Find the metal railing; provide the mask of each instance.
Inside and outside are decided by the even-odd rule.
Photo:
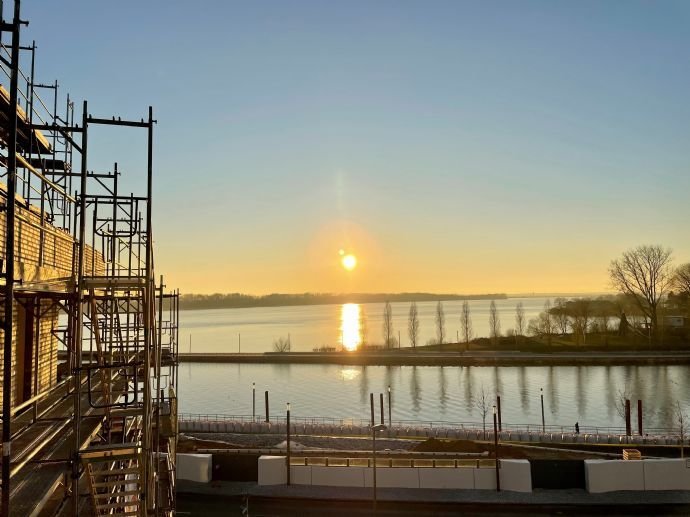
[[[394,418],[390,426],[397,428],[418,428],[464,430],[492,432],[492,426],[487,419],[486,425],[480,421],[457,422],[453,421],[430,421],[399,419]],[[501,432],[520,433],[529,433],[576,434],[573,425],[548,424],[543,426],[539,423],[509,423],[503,422],[501,426]],[[215,413],[179,413],[179,421],[233,422],[246,423],[266,423],[264,415],[231,415]],[[368,427],[370,423],[370,419],[354,418],[341,418],[317,416],[309,416],[301,417],[291,416],[291,425],[308,425]],[[626,431],[625,427],[579,425],[579,435],[625,435]],[[649,427],[642,430],[644,434],[655,435],[672,435],[677,434],[677,429],[666,427]],[[269,424],[286,424],[286,417],[282,415],[270,415]]]

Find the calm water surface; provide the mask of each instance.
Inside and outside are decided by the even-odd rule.
[[[541,423],[540,388],[544,389],[546,420],[548,424],[602,426],[620,427],[624,425],[615,408],[618,390],[627,391],[635,406],[637,398],[643,399],[646,427],[674,427],[673,407],[678,400],[687,412],[690,408],[690,366],[666,366],[492,367],[395,367],[373,366],[219,364],[182,363],[180,367],[180,408],[181,412],[252,415],[251,384],[255,381],[257,392],[257,413],[263,414],[263,391],[270,391],[271,415],[282,415],[288,400],[295,416],[367,419],[369,415],[369,393],[384,393],[389,385],[393,388],[393,420],[480,422],[481,415],[473,403],[484,388],[492,398],[497,391],[501,394],[503,421],[507,423]]]
[[[334,305],[181,311],[180,318],[180,329],[181,351],[186,352],[190,350],[189,337],[192,352],[260,352],[272,351],[275,339],[290,337],[292,351],[310,351],[320,346],[354,349],[364,340],[371,344],[383,344],[382,332],[384,303]],[[542,311],[547,298],[512,298],[496,301],[502,332],[515,327],[515,309],[519,301],[523,303],[527,321]],[[418,344],[423,344],[436,339],[435,302],[419,302],[418,307],[420,333]],[[471,300],[470,305],[474,336],[487,336],[489,332],[489,300]],[[394,337],[401,340],[403,346],[410,346],[407,327],[410,304],[406,302],[392,303]],[[455,342],[460,328],[460,316],[462,301],[444,301],[446,342]]]

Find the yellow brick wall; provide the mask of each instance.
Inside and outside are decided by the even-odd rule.
[[[26,221],[40,224],[40,216],[33,211],[18,207],[15,228],[15,278],[27,282],[48,280],[73,277],[76,266],[77,248],[70,234],[60,229],[47,225],[49,229],[43,232],[43,257],[40,261],[41,230]],[[52,331],[57,328],[59,309],[48,300],[42,300],[41,305],[41,316],[38,326],[38,394],[56,384],[57,374],[57,353],[58,341]],[[85,249],[85,275],[105,275],[105,264],[102,254],[88,246]],[[12,355],[13,372],[12,381],[12,404],[16,406],[17,400],[17,329],[19,312],[16,301],[13,310],[13,339],[14,343]],[[6,226],[6,212],[0,212],[0,258],[5,258]],[[4,381],[2,369],[3,345],[4,335],[0,329],[0,383]],[[0,302],[0,314],[4,314],[4,306]],[[2,400],[2,393],[0,389],[0,405]],[[32,396],[34,383],[32,378]]]

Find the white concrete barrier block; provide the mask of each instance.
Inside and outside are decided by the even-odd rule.
[[[680,459],[672,459],[654,460],[642,460],[644,473],[645,490],[690,490],[690,460]]]
[[[312,466],[312,485],[347,487],[364,487],[365,467],[338,467]]]
[[[500,460],[500,474],[501,489],[510,491],[525,492],[532,492],[531,473],[530,464],[528,460]]]
[[[396,468],[384,467],[376,469],[377,475],[377,487],[418,488],[420,487],[418,468]],[[373,468],[366,468],[364,473],[365,479],[365,486],[369,487],[373,487]]]
[[[304,466],[298,465],[296,466],[291,466],[291,484],[300,485],[312,485],[312,466]]]
[[[275,485],[286,484],[287,480],[287,475],[286,458],[283,456],[270,456],[267,455],[259,457],[258,463],[258,485]]]
[[[628,490],[641,491],[645,490],[643,461],[609,460],[585,460],[585,472],[587,491],[593,493]]]
[[[204,483],[210,482],[212,475],[212,454],[177,454],[177,479],[181,479]]]
[[[474,489],[474,473],[472,468],[419,468],[419,484],[420,488],[455,489]]]
[[[487,489],[496,490],[496,474],[494,468],[475,468],[477,469],[472,469],[474,474],[474,481],[475,489]]]

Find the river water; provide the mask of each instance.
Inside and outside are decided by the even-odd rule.
[[[252,415],[252,383],[256,384],[257,414],[264,414],[264,391],[269,390],[271,415],[284,415],[286,401],[290,402],[293,416],[367,419],[369,415],[369,393],[385,393],[391,385],[394,420],[481,422],[481,412],[476,404],[483,390],[492,403],[496,392],[501,394],[503,422],[522,424],[541,424],[540,388],[543,388],[546,423],[572,427],[577,422],[584,426],[623,427],[624,422],[615,409],[619,391],[626,393],[633,403],[633,421],[636,422],[636,400],[643,400],[645,427],[675,427],[674,408],[678,401],[686,412],[690,407],[690,366],[674,366],[430,367],[340,366],[336,365],[232,364],[182,363],[179,368],[180,411],[190,413],[207,413],[233,415]]]
[[[352,349],[357,348],[363,340],[371,344],[382,344],[384,340],[382,331],[384,303],[331,305],[180,311],[180,352],[190,351],[190,337],[192,352],[265,352],[273,350],[273,342],[280,338],[290,339],[292,351],[311,351],[315,348],[323,346]],[[496,299],[497,310],[500,317],[502,332],[515,327],[515,313],[517,304],[522,301],[527,321],[542,311],[547,297]],[[418,344],[423,344],[436,339],[435,302],[419,302],[418,307],[420,330]],[[471,300],[469,304],[474,335],[480,337],[489,335],[489,300]],[[403,346],[409,346],[408,325],[409,303],[391,303],[393,314],[393,336],[401,341]],[[444,301],[446,342],[455,342],[460,328],[460,316],[462,301]]]
[[[643,400],[645,425],[651,427],[675,427],[674,407],[678,403],[690,413],[690,366],[471,367],[396,367],[368,366],[181,363],[180,368],[180,408],[181,412],[252,415],[251,384],[256,383],[258,413],[263,414],[263,392],[269,390],[271,414],[283,415],[286,401],[291,403],[294,416],[367,419],[369,415],[369,393],[386,393],[390,384],[392,392],[394,420],[481,422],[481,413],[476,404],[483,390],[493,402],[496,393],[501,393],[503,422],[540,425],[541,421],[541,391],[543,387],[546,423],[573,427],[576,421],[582,426],[622,427],[624,423],[616,408],[619,391],[626,393],[636,407],[637,398]],[[383,304],[335,305],[193,311],[181,311],[181,352],[189,351],[187,339],[192,335],[192,352],[263,352],[272,350],[273,340],[290,335],[293,351],[309,351],[318,346],[356,348],[364,337],[368,343],[381,344]],[[515,307],[521,300],[528,320],[543,310],[546,298],[496,300],[503,330],[514,327]],[[419,343],[435,339],[435,302],[418,303],[421,330]],[[489,301],[470,301],[474,334],[480,336],[488,335]],[[407,323],[409,303],[393,303],[394,337],[400,332],[403,346],[408,346]],[[455,341],[462,301],[444,302],[447,341]]]

